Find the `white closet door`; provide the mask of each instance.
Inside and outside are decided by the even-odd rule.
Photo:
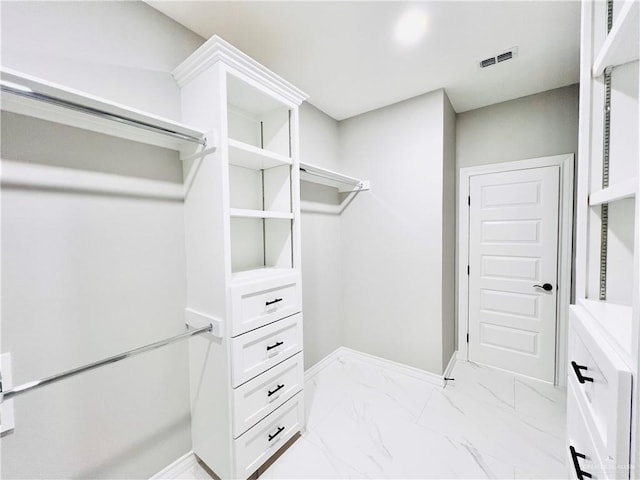
[[[555,362],[559,180],[559,167],[555,166],[473,176],[470,180],[469,295],[469,360],[500,368],[550,382],[554,382]]]

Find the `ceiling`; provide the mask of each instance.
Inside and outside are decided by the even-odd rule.
[[[309,102],[338,121],[440,88],[445,89],[457,113],[575,83],[579,81],[579,39],[580,1],[469,1],[383,2],[367,1],[333,2],[164,1],[149,0],[150,5],[205,38],[217,34],[310,95]],[[419,43],[403,47],[394,39],[394,30],[401,15],[410,9],[419,10],[426,14],[426,33]],[[515,59],[482,69],[477,65],[480,60],[503,52],[515,46],[519,47]]]

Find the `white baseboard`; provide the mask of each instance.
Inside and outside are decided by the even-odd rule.
[[[444,386],[445,382],[444,377],[449,375],[455,363],[456,354],[453,355],[443,375],[436,374],[400,363],[362,352],[345,347],[340,347],[309,368],[305,373],[305,381],[316,375],[333,362],[342,359],[349,359],[373,365],[403,374],[424,381],[440,386]]]
[[[457,351],[452,354],[452,355],[448,364],[444,371],[443,375],[443,379],[445,377],[450,377],[450,375],[454,367],[457,360]]]
[[[339,353],[343,347],[338,348],[326,356],[308,369],[304,372],[305,382],[319,373],[325,368],[335,361],[339,358]]]
[[[185,472],[194,468],[197,464],[197,460],[193,451],[190,451],[185,454],[152,476],[149,480],[170,480],[178,478]]]

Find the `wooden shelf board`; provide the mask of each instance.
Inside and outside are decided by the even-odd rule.
[[[266,169],[284,165],[292,165],[292,158],[265,150],[237,140],[229,138],[228,142],[229,150],[229,163],[233,165],[256,170]]]
[[[632,306],[617,304],[604,301],[584,299],[579,299],[578,302],[591,316],[622,351],[628,358],[632,353]]]
[[[293,219],[293,213],[289,212],[270,211],[254,210],[244,209],[230,208],[230,216],[238,218],[254,218],[277,219]]]
[[[633,197],[636,195],[638,180],[636,176],[615,184],[607,188],[593,192],[589,197],[589,205],[593,206]]]
[[[196,143],[101,117],[60,105],[56,105],[2,91],[2,110],[70,126],[178,151],[185,150],[195,152],[198,146]],[[0,71],[2,82],[8,86],[57,98],[62,100],[105,112],[112,115],[125,117],[163,129],[189,136],[203,138],[206,134],[189,126],[77,90],[3,67]]]
[[[616,66],[639,60],[639,51],[638,47],[640,35],[639,19],[640,3],[636,0],[626,0],[594,62],[593,69],[593,76],[596,77],[602,75],[605,69],[610,66]]]

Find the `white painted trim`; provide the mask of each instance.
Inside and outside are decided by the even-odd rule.
[[[342,346],[321,360],[305,372],[305,381],[307,381],[315,376],[332,363],[342,359],[351,360],[377,366],[389,370],[440,386],[444,386],[444,375],[439,375],[420,369],[355,350]],[[449,364],[452,369],[453,357]]]
[[[448,364],[443,373],[443,381],[445,377],[450,377],[450,375],[455,365],[458,358],[458,351],[454,352],[449,361]]]
[[[295,105],[299,105],[309,96],[250,57],[215,34],[178,66],[171,73],[181,88],[204,71],[219,61],[222,61],[244,75],[251,79],[267,85],[284,98]]]
[[[149,480],[171,480],[183,477],[180,475],[193,468],[197,465],[197,460],[193,451],[191,450],[152,476]]]
[[[457,283],[458,299],[457,327],[458,331],[458,358],[468,360],[468,350],[466,338],[468,331],[468,283],[467,266],[469,262],[468,250],[469,230],[469,212],[467,200],[469,193],[469,184],[471,176],[493,173],[554,166],[560,167],[558,278],[557,310],[558,314],[556,330],[556,353],[555,384],[566,386],[567,338],[567,330],[569,307],[571,296],[571,271],[572,263],[573,187],[574,153],[536,158],[503,163],[461,168],[459,173],[458,196],[458,279]]]
[[[95,193],[122,196],[153,198],[182,202],[184,198],[184,187],[182,183],[173,183],[91,171],[83,171],[74,169],[46,165],[25,163],[6,160],[0,160],[0,184],[4,187],[24,188]]]
[[[342,346],[338,348],[326,356],[308,369],[304,371],[305,382],[312,378],[318,374],[332,363],[338,360]]]

